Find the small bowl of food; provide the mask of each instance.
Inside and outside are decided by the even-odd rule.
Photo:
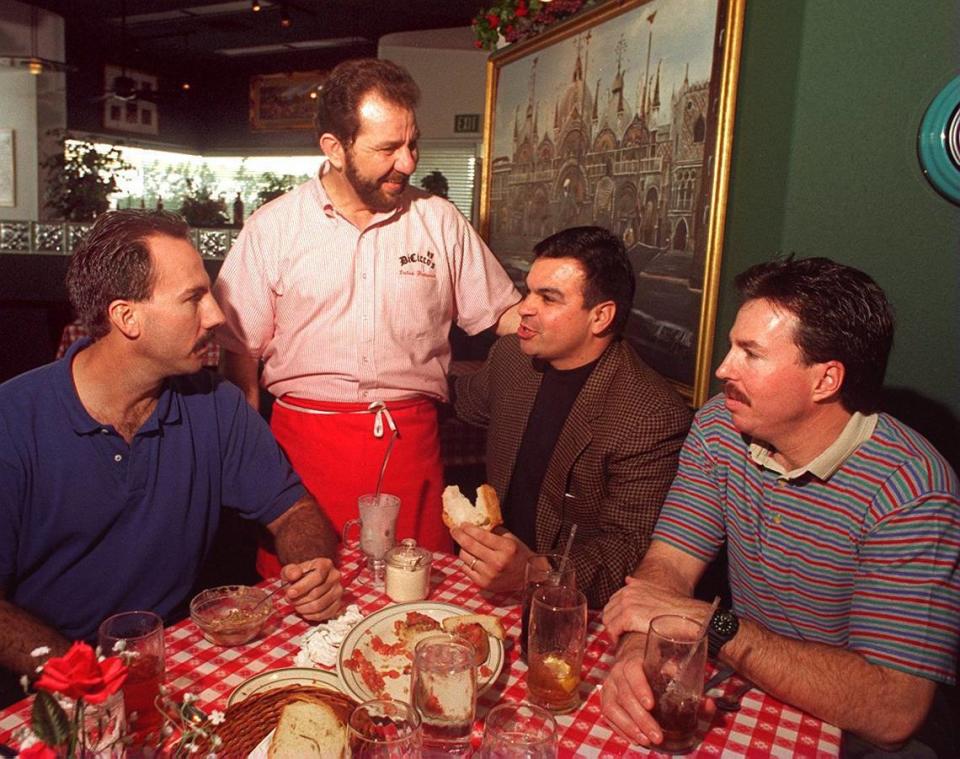
[[[272,601],[263,601],[268,596],[265,591],[255,587],[240,585],[228,585],[204,590],[193,598],[190,604],[190,614],[193,621],[201,630],[208,641],[220,646],[237,646],[247,643],[256,637],[273,611]]]

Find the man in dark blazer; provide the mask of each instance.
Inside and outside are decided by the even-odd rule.
[[[664,498],[676,472],[678,454],[690,423],[690,411],[664,379],[643,363],[622,337],[636,288],[633,271],[620,239],[600,227],[578,227],[560,231],[537,244],[527,280],[528,292],[520,307],[521,324],[516,334],[499,339],[480,371],[457,379],[455,409],[461,419],[487,428],[487,477],[501,500],[505,529],[490,532],[465,524],[451,530],[470,578],[482,587],[500,592],[520,589],[525,564],[533,553],[562,552],[573,526],[577,526],[570,557],[576,569],[577,583],[594,609],[603,606],[645,553]]]

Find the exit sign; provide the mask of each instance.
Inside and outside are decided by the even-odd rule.
[[[481,114],[455,114],[454,133],[475,133],[480,131],[480,124]]]

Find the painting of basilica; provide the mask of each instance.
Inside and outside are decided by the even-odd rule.
[[[727,177],[742,6],[738,0],[653,0],[603,5],[527,43],[513,46],[490,58],[481,227],[490,245],[518,283],[524,280],[533,244],[564,227],[592,224],[605,226],[622,238],[635,270],[638,289],[626,335],[644,359],[698,404],[706,398],[722,228],[723,202]]]

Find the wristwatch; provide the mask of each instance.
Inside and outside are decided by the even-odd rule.
[[[721,648],[736,635],[739,629],[739,619],[732,610],[719,608],[713,614],[707,631],[708,641],[708,653],[711,658],[716,658]]]

